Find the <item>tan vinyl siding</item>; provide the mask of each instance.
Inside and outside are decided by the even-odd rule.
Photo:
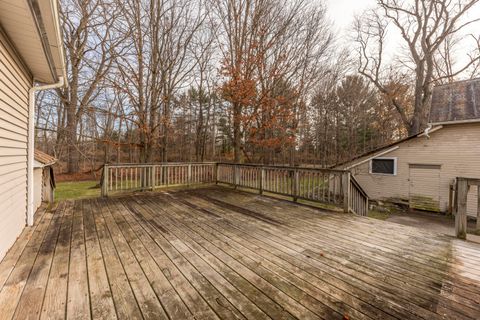
[[[0,261],[24,228],[26,220],[27,192],[27,148],[28,126],[28,91],[32,84],[31,80],[9,43],[0,32]]]
[[[461,177],[480,178],[480,123],[446,125],[441,129],[432,133],[429,140],[424,136],[411,139],[399,144],[399,148],[383,156],[386,157],[397,157],[397,176],[369,174],[369,161],[356,167],[352,168],[352,172],[371,198],[377,200],[402,199],[409,200],[410,184],[409,177],[410,173],[409,168],[411,164],[440,165],[439,203],[441,211],[446,211],[448,207],[449,195],[449,185],[454,181],[455,177]],[[476,187],[472,187],[469,193],[467,210],[470,216],[476,216]],[[350,166],[367,158],[367,157],[345,165]]]
[[[41,206],[43,194],[43,168],[35,168],[34,171],[33,182],[34,180],[34,210],[36,210]]]

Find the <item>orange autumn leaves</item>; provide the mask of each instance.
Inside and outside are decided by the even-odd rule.
[[[238,63],[236,68],[227,63],[223,63],[222,74],[226,78],[220,88],[222,97],[232,105],[241,109],[239,123],[241,124],[244,142],[254,148],[269,149],[277,152],[280,148],[293,146],[295,142],[296,122],[296,107],[297,95],[282,78],[276,78],[276,75],[272,75],[267,79],[261,77],[257,71],[249,72],[244,63]],[[257,59],[249,59],[253,63]]]

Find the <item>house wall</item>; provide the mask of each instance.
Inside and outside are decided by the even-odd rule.
[[[34,174],[33,178],[34,182],[34,209],[35,211],[41,206],[43,197],[43,168],[35,168],[34,170]]]
[[[456,177],[480,178],[480,123],[448,125],[439,130],[431,133],[429,140],[424,136],[408,140],[398,145],[398,149],[384,155],[384,157],[397,157],[397,176],[369,174],[370,161],[355,167],[351,169],[353,174],[370,197],[375,200],[388,200],[392,198],[409,200],[409,164],[421,164],[440,165],[440,210],[445,212],[448,208],[449,196],[449,187]],[[472,186],[468,196],[467,212],[471,216],[476,216],[477,196],[477,188]],[[372,156],[366,157],[344,165],[346,167]]]
[[[32,84],[32,80],[6,39],[0,31],[0,261],[24,228],[26,221],[27,191],[27,148],[28,114],[28,92]]]

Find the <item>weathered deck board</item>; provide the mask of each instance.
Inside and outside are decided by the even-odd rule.
[[[400,280],[390,284],[392,286],[385,286],[374,279],[380,278],[388,283],[392,280],[384,274],[375,274],[363,268],[358,265],[348,266],[348,260],[344,261],[340,261],[337,259],[339,254],[336,249],[329,258],[324,252],[325,246],[322,246],[313,251],[307,250],[303,251],[308,255],[306,256],[322,260],[322,265],[329,259],[335,258],[334,263],[340,263],[346,267],[342,271],[346,273],[362,279],[368,284],[381,288],[385,292],[390,292],[395,294],[395,297],[390,297],[395,301],[396,297],[401,296],[402,292],[397,290],[397,288],[401,288],[405,290],[405,286]],[[408,303],[414,301],[419,304],[423,305],[427,305],[429,301],[422,301],[422,296],[428,296],[428,292],[424,290],[418,290],[418,288],[409,289],[410,291],[405,292],[405,301]],[[457,308],[463,312],[457,315],[459,316],[464,312],[473,313],[474,317],[478,316],[478,312],[472,311],[467,305],[458,305]],[[306,244],[317,242],[318,236],[314,239],[302,239],[295,245],[304,246]],[[373,274],[371,279],[364,277],[362,273],[358,273],[352,272],[360,269],[363,272]],[[289,242],[292,242],[292,237],[288,238],[279,239],[278,242],[284,245]],[[276,238],[276,234],[272,233],[269,238]],[[434,300],[436,294],[438,294],[438,290],[431,296]],[[330,242],[334,243],[336,238],[332,237]],[[320,255],[315,252],[321,249],[322,254]],[[370,265],[376,268],[377,264],[375,263]],[[328,232],[328,230],[324,230],[323,235]],[[469,305],[475,308],[475,303]],[[291,248],[295,249],[295,246],[290,245]],[[302,252],[301,247],[297,251]],[[419,295],[417,299],[413,295]],[[296,215],[296,219],[299,219],[298,215]],[[439,301],[432,300],[436,303]],[[434,303],[432,307],[436,307]],[[278,220],[279,215],[276,215]],[[252,235],[249,232],[248,236]],[[456,303],[453,303],[455,308]],[[242,222],[243,225],[246,222]],[[355,243],[351,244],[355,246]],[[335,267],[335,264],[331,265]],[[202,204],[203,206],[207,204]]]
[[[307,270],[311,276],[316,276],[324,280],[332,286],[351,294],[356,298],[366,300],[374,304],[379,310],[388,310],[391,314],[401,316],[405,318],[407,311],[412,312],[402,307],[399,311],[398,306],[382,299],[377,298],[382,293],[367,283],[362,283],[359,285],[351,285],[359,282],[356,277],[348,277],[348,274],[339,273],[336,269],[331,267],[327,264],[315,265],[310,256],[302,256],[303,248],[287,245],[288,239],[277,238],[275,234],[278,234],[278,230],[273,230],[271,234],[267,237],[259,233],[255,233],[248,229],[244,242],[245,243],[255,238],[260,247],[268,249],[269,252],[280,258],[296,264],[301,269]],[[387,315],[368,314],[375,318],[386,318]],[[250,223],[243,218],[236,226]],[[435,314],[429,314],[430,317],[435,317]],[[415,311],[422,312],[426,312],[421,309]],[[228,228],[228,226],[222,226],[222,228]],[[264,226],[264,230],[269,227]],[[294,255],[295,259],[290,258]],[[369,292],[374,290],[373,294]]]
[[[41,319],[61,319],[65,318],[65,314],[67,301],[68,273],[70,255],[71,237],[73,218],[73,202],[64,202],[66,207],[65,208],[62,224],[56,246],[46,290],[41,317]]]
[[[40,248],[53,216],[53,212],[48,212],[43,215],[39,224],[30,240],[28,241],[26,246],[16,263],[14,268],[5,282],[0,291],[0,319],[9,319],[13,318],[14,313],[22,294]],[[9,252],[5,258],[8,261]]]
[[[207,188],[166,193],[152,193],[105,199],[92,199],[61,203],[57,209],[38,216],[34,226],[26,229],[0,265],[0,319],[24,318],[131,319],[369,319],[480,319],[480,246],[424,230],[361,217],[326,212],[288,202],[222,188]]]

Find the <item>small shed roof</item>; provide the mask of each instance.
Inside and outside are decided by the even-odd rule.
[[[434,87],[433,91],[429,122],[432,123],[440,123],[466,121],[480,121],[480,78],[476,79],[456,82],[449,84]]]
[[[34,156],[35,161],[36,161],[43,165],[44,166],[48,166],[52,165],[57,162],[57,159],[56,158],[45,153],[39,150],[35,149]]]

